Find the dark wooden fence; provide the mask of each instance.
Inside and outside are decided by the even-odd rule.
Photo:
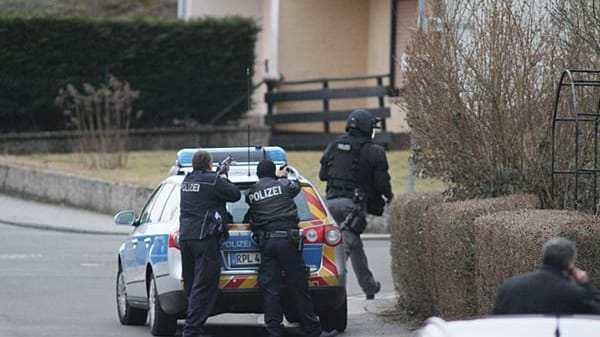
[[[392,136],[386,132],[386,118],[390,118],[390,108],[385,106],[385,97],[392,95],[392,91],[388,85],[384,84],[385,79],[389,80],[389,74],[371,76],[339,78],[325,78],[300,81],[280,82],[267,82],[268,91],[265,95],[265,101],[268,105],[268,113],[266,117],[266,123],[273,129],[272,141],[290,148],[322,148],[337,135],[330,131],[330,122],[337,121],[345,121],[352,110],[330,110],[330,100],[365,98],[377,98],[378,106],[374,108],[358,107],[354,109],[361,108],[370,111],[374,116],[382,119],[382,132],[378,133],[375,140],[387,146],[392,142]],[[300,101],[322,101],[322,109],[314,111],[308,111],[288,112],[279,114],[275,113],[276,104]],[[294,123],[306,123],[308,122],[323,122],[323,129],[318,131],[304,132],[281,131],[277,129],[278,125]],[[338,84],[334,89],[329,85],[334,82],[358,82],[356,81],[373,82],[373,85],[342,87]],[[302,90],[290,90],[295,86],[311,86],[312,84],[319,87]]]

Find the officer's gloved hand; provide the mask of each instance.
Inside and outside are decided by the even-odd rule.
[[[386,196],[386,204],[388,204],[389,205],[392,201],[394,197],[394,194],[392,193],[388,196]]]
[[[288,173],[287,169],[282,169],[284,170],[279,170],[276,172],[276,176],[279,178],[287,178],[288,174]]]
[[[217,168],[217,172],[218,172],[220,177],[224,178],[228,178],[229,166],[221,167],[220,166]]]

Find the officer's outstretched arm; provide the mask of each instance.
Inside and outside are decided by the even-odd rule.
[[[232,183],[228,180],[224,178],[219,177],[216,184],[215,189],[217,196],[221,199],[225,201],[233,202],[238,201],[241,197],[241,193],[238,187]]]
[[[301,189],[301,185],[299,181],[296,179],[281,178],[278,181],[283,187],[288,194],[293,198],[294,197],[299,193]]]

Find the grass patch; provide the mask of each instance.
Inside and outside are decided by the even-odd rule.
[[[174,164],[176,151],[148,151],[130,152],[128,158],[128,164],[126,168],[113,170],[103,169],[88,170],[82,167],[79,162],[79,154],[75,153],[65,154],[39,154],[23,156],[5,155],[0,155],[0,162],[9,163],[55,171],[60,171],[82,176],[91,177],[143,186],[152,188],[165,178],[169,168]],[[318,179],[318,173],[320,166],[319,161],[323,152],[317,151],[287,151],[288,159],[290,165],[295,167],[316,186],[320,193],[324,196],[325,184]],[[393,192],[398,196],[408,191],[408,151],[390,151],[388,155]],[[444,189],[444,184],[436,180],[427,180],[416,178],[415,190],[422,192]]]

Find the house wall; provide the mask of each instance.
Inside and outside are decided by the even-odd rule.
[[[391,36],[391,1],[387,0],[370,0],[369,16],[368,43],[367,75],[371,75],[386,74],[390,72],[390,58]],[[378,98],[370,98],[367,106],[372,107],[378,106]],[[390,80],[386,80],[385,85],[389,84]],[[371,85],[375,84],[371,81]]]
[[[404,77],[402,71],[402,56],[406,51],[409,44],[412,33],[416,31],[417,19],[417,14],[418,0],[398,0],[397,3],[396,14],[397,18],[396,41],[396,52],[397,58],[394,63],[397,87],[402,87],[403,85]]]
[[[402,91],[405,84],[405,78],[403,73],[402,58],[405,53],[410,42],[412,33],[416,30],[417,20],[417,16],[418,0],[397,0],[396,9],[396,49],[395,53],[396,57],[393,64],[395,71],[395,82],[397,87]],[[392,117],[388,121],[389,129],[395,132],[408,132],[409,128],[406,119],[406,115],[407,109],[405,100],[401,97],[393,100],[390,103]]]
[[[391,2],[388,0],[371,0],[368,13],[369,14],[368,29],[368,38],[367,73],[371,75],[389,73],[390,69],[391,16],[391,10],[390,6]]]
[[[259,83],[265,77],[265,68],[264,64],[265,60],[269,58],[270,48],[270,43],[269,38],[271,33],[270,20],[270,6],[271,0],[186,0],[189,2],[188,7],[190,18],[208,16],[220,17],[236,15],[246,17],[251,17],[255,19],[261,30],[258,35],[255,50],[255,64],[253,65],[254,73],[252,80],[253,85]],[[265,86],[261,86],[252,96],[252,101],[255,103],[248,115],[249,122],[254,125],[262,125],[266,112],[266,108],[264,102]],[[245,76],[245,74],[240,74],[240,76]]]
[[[295,1],[281,0],[279,48],[280,68],[286,78],[292,80],[331,77],[353,77],[388,73],[390,68],[390,0],[330,0],[326,1],[314,0]],[[335,110],[376,107],[379,100],[361,98],[349,100],[332,100],[329,104],[330,110]],[[321,101],[281,104],[277,105],[277,113],[284,113],[288,111],[317,111],[323,108]],[[280,130],[301,130],[308,131],[323,130],[323,123],[307,123],[282,126]],[[375,80],[329,84],[331,88],[340,87],[375,85]],[[331,132],[344,132],[345,122],[331,122],[330,126]],[[292,90],[309,89],[300,87],[291,87]]]
[[[355,76],[365,69],[367,58],[368,18],[369,2],[361,0],[308,0],[298,1],[282,0],[280,6],[280,36],[279,47],[280,69],[288,79],[302,79],[320,77],[332,77]]]
[[[345,77],[384,74],[390,72],[391,12],[391,0],[279,0],[279,34],[277,50],[278,71],[283,75],[285,80],[299,80],[330,77]],[[265,62],[271,55],[271,7],[273,0],[191,0],[190,11],[192,17],[208,15],[215,16],[234,15],[253,16],[261,27],[257,43],[254,83],[258,83],[266,75]],[[417,0],[398,0],[398,56],[405,46],[408,36],[405,30],[413,20],[416,25],[416,12]],[[330,100],[330,109],[335,110],[376,107],[378,103],[376,99]],[[280,104],[276,106],[276,113],[304,111],[317,111],[323,109],[321,101],[311,101]],[[267,108],[264,100],[265,86],[253,95],[255,105],[250,114],[252,124],[263,123]],[[284,124],[280,130],[309,131],[323,131],[323,123]],[[392,116],[387,125],[389,131],[402,131],[404,117],[390,104],[393,109]],[[376,81],[372,80],[329,84],[330,87],[374,85]],[[345,122],[335,122],[330,124],[331,132],[344,132]],[[304,87],[295,86],[287,89],[296,90],[315,88],[320,86]]]

